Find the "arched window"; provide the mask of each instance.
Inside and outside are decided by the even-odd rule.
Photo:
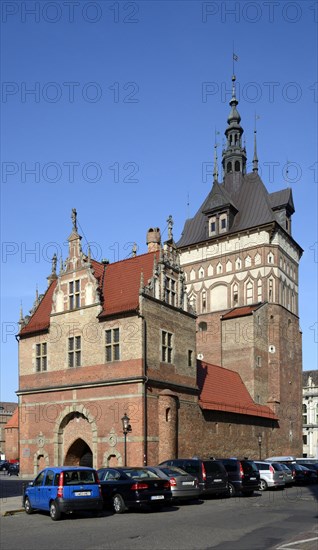
[[[304,403],[302,408],[303,416],[303,424],[307,424],[308,423],[307,420],[307,405],[305,404]]]
[[[253,285],[252,281],[248,281],[248,282],[246,285],[246,303],[248,304],[253,303]]]
[[[227,165],[227,173],[230,173],[232,170],[232,166],[231,162],[228,162]]]
[[[171,409],[169,408],[167,408],[165,412],[166,420],[166,422],[170,422],[171,420]]]
[[[199,328],[199,332],[203,332],[207,331],[207,323],[203,321],[201,322],[200,322],[198,326]]]
[[[201,301],[202,309],[201,307],[203,313],[204,311],[205,313],[207,305],[206,302],[206,291],[203,291],[202,294],[202,303]]]
[[[274,300],[274,281],[271,277],[268,282],[268,300],[269,302],[273,302]]]
[[[240,170],[240,163],[239,161],[235,161],[235,172],[239,172]]]
[[[236,283],[233,285],[232,296],[232,300],[233,306],[237,306],[238,304],[238,285]]]

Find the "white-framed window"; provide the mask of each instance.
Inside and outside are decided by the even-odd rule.
[[[308,423],[307,414],[307,405],[305,404],[303,404],[302,409],[303,420],[303,424],[307,424]]]
[[[216,267],[217,274],[222,274],[223,270],[222,264],[219,262]]]
[[[274,262],[274,256],[272,252],[270,252],[267,257],[267,260],[269,264],[273,264]]]
[[[259,265],[261,262],[261,257],[259,253],[256,253],[254,260],[255,265]]]
[[[73,367],[81,366],[81,336],[73,336],[75,337],[70,337],[68,340],[68,366],[72,368]]]
[[[269,302],[273,302],[274,300],[274,282],[273,278],[270,278],[268,281],[268,300]]]
[[[36,344],[36,372],[40,372],[48,370],[47,369],[47,343],[39,343],[41,344]]]
[[[228,229],[228,222],[227,215],[228,214],[224,213],[220,215],[219,220],[219,233],[223,233],[227,231]]]
[[[232,263],[229,259],[226,263],[226,272],[231,272],[232,270]]]
[[[176,281],[170,277],[166,277],[166,302],[172,306],[176,306]]]
[[[162,330],[161,333],[161,361],[163,362],[170,363],[170,365],[173,361],[173,334],[167,331]]]
[[[232,300],[233,306],[237,306],[238,304],[238,285],[236,283],[233,285],[232,292]]]
[[[262,282],[260,278],[257,283],[257,301],[260,302],[262,301]]]
[[[235,266],[236,270],[240,270],[242,267],[242,262],[240,258],[237,258],[235,262]]]
[[[246,285],[246,303],[249,304],[253,303],[253,285],[252,281],[248,281]]]
[[[250,267],[252,263],[251,257],[248,255],[245,259],[245,267]]]
[[[204,269],[202,266],[199,270],[199,277],[200,279],[204,278],[204,273],[205,275],[204,270]]]
[[[204,312],[206,311],[207,305],[207,295],[205,289],[203,292],[202,290],[201,301],[201,311]]]
[[[80,281],[78,278],[77,280],[69,282],[69,309],[72,310],[80,307]]]
[[[212,236],[216,234],[217,232],[217,221],[216,217],[211,217],[209,220],[209,235]]]
[[[120,361],[120,330],[117,326],[116,328],[108,329],[105,332],[105,358],[106,362]]]

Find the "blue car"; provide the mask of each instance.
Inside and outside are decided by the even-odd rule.
[[[49,511],[51,519],[55,521],[61,519],[62,514],[78,511],[100,511],[103,506],[103,501],[101,491],[101,487],[96,470],[92,468],[82,467],[65,467],[48,467],[41,471],[35,479],[26,488],[23,497],[23,506],[27,514],[30,514],[37,510]]]

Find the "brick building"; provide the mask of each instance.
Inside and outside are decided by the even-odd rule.
[[[302,456],[308,458],[316,458],[318,462],[318,370],[303,371],[303,407],[302,411],[303,415],[303,452]]]
[[[6,444],[6,436],[5,427],[7,423],[11,418],[17,408],[18,404],[11,402],[0,402],[0,458],[7,458],[7,452],[8,448]]]
[[[6,460],[14,460],[19,459],[19,419],[18,408],[17,405],[13,414],[6,424],[4,428],[5,436]]]
[[[218,177],[217,147],[215,148],[214,179],[212,189],[193,218],[186,221],[181,238],[177,244],[181,254],[181,264],[184,268],[188,296],[197,313],[197,351],[200,358],[239,373],[254,402],[271,407],[278,417],[280,429],[271,435],[271,444],[278,455],[301,455],[301,429],[302,344],[298,313],[298,268],[302,250],[292,236],[292,218],[294,207],[291,188],[272,193],[268,192],[258,173],[258,159],[256,141],[256,129],[254,135],[254,154],[251,173],[247,173],[247,159],[242,137],[241,117],[238,112],[234,76],[228,125],[225,131],[226,145],[222,153],[222,183]]]

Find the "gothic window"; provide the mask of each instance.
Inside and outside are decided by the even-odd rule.
[[[261,257],[259,253],[258,252],[255,256],[254,263],[255,261],[255,265],[259,265],[261,262]]]
[[[228,272],[232,271],[232,263],[229,259],[226,264],[226,272]]]
[[[252,262],[251,261],[251,257],[248,255],[245,259],[245,267],[250,267]]]
[[[205,312],[206,310],[206,305],[207,307],[206,300],[206,291],[203,291],[202,294],[202,303],[201,301],[202,307],[202,312]]]
[[[68,366],[71,367],[76,367],[81,365],[81,336],[76,336],[68,339]]]
[[[205,322],[200,322],[198,326],[199,328],[199,332],[203,332],[207,331],[207,323]]]
[[[73,309],[81,307],[80,306],[80,281],[79,279],[74,281],[69,282],[69,309]]]
[[[274,281],[271,277],[268,282],[268,300],[269,302],[273,302],[274,300]]]
[[[173,278],[166,277],[166,302],[172,306],[176,306],[176,282]]]
[[[195,293],[193,293],[189,295],[189,302],[193,309],[196,310],[196,297]]]
[[[235,264],[236,270],[240,270],[242,267],[242,262],[240,258],[237,258],[235,262]]]
[[[307,405],[305,404],[303,404],[302,408],[303,420],[303,424],[307,424],[308,423],[307,418]]]
[[[193,362],[193,350],[188,350],[188,366],[191,367]]]
[[[173,334],[169,332],[165,331],[161,331],[161,358],[162,362],[170,363],[170,365],[173,361]]]
[[[199,278],[204,278],[204,270],[202,266],[199,271]]]
[[[222,264],[219,262],[217,265],[217,274],[221,274],[223,270],[222,268]]]
[[[232,294],[232,298],[233,306],[237,306],[238,304],[238,285],[235,283],[233,286]]]
[[[46,371],[47,369],[47,343],[42,343],[40,344],[36,344],[36,370],[37,372]]]
[[[257,301],[260,302],[262,301],[262,282],[260,278],[257,283]]]
[[[195,280],[196,276],[195,270],[193,268],[190,273],[190,280]]]
[[[274,262],[274,255],[270,252],[267,257],[268,263],[273,264]]]
[[[252,281],[248,281],[246,285],[246,303],[249,304],[253,303],[253,285]]]
[[[230,173],[232,170],[232,166],[231,162],[228,162],[227,165],[227,173]]]
[[[208,268],[208,276],[213,276],[213,266],[210,264]]]
[[[239,172],[240,170],[240,163],[239,161],[235,161],[235,172]]]
[[[118,327],[113,329],[109,329],[105,331],[105,358],[106,362],[111,362],[120,360],[120,331]]]

